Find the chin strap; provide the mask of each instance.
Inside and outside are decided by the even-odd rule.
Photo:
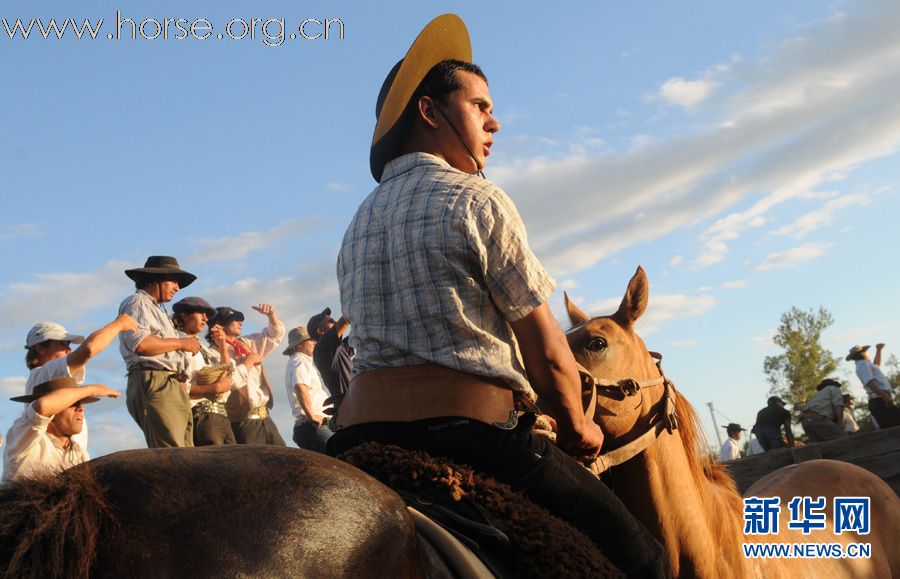
[[[601,390],[618,391],[623,398],[634,396],[641,393],[642,389],[660,385],[664,385],[664,411],[650,425],[647,431],[627,444],[608,452],[598,455],[596,461],[591,467],[592,472],[598,474],[627,461],[636,456],[654,443],[664,430],[671,434],[678,428],[678,421],[675,406],[676,395],[673,382],[666,377],[662,368],[662,355],[656,352],[649,352],[651,357],[655,359],[660,376],[656,378],[641,381],[630,378],[621,379],[617,381],[595,377],[585,370],[583,374],[587,374],[593,381],[597,393],[595,398],[599,400]]]

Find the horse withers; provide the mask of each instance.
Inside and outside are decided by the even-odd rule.
[[[439,559],[420,544],[412,521],[399,495],[351,465],[319,454],[281,447],[240,445],[186,449],[148,449],[124,451],[101,457],[46,479],[7,484],[0,489],[0,575],[19,577],[374,577],[378,578],[451,576]]]
[[[613,315],[590,318],[566,298],[567,311],[573,326],[566,334],[575,357],[594,377],[598,384],[598,398],[594,418],[606,436],[603,451],[612,453],[642,440],[648,444],[637,454],[609,472],[614,490],[633,514],[645,524],[665,546],[676,576],[688,577],[843,578],[879,578],[900,577],[900,500],[889,486],[869,471],[848,463],[820,460],[793,465],[772,473],[747,490],[746,496],[780,497],[780,532],[776,535],[744,535],[743,501],[730,477],[720,465],[712,464],[697,413],[665,376],[633,326],[648,307],[649,286],[645,272],[639,267],[631,280],[618,310]],[[870,558],[746,558],[743,543],[790,543],[840,544],[842,550],[851,543],[871,544]],[[833,497],[870,497],[872,529],[865,536],[852,531],[835,535],[832,507]],[[790,519],[788,501],[795,497],[826,497],[826,527],[806,535],[785,525]]]

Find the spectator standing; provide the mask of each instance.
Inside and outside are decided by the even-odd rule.
[[[143,267],[126,270],[125,274],[135,282],[136,292],[120,304],[119,313],[131,315],[138,327],[136,331],[119,334],[120,351],[128,369],[126,404],[129,412],[143,432],[148,447],[172,447],[193,446],[193,422],[191,414],[186,371],[190,355],[197,354],[201,345],[195,336],[180,338],[162,304],[171,301],[179,290],[192,284],[196,276],[181,269],[176,258],[167,256],[150,256]]]
[[[741,458],[740,451],[738,444],[743,435],[742,432],[746,430],[736,423],[730,423],[725,427],[728,437],[720,448],[719,457],[719,462],[729,462]]]
[[[846,361],[855,361],[856,373],[868,395],[868,404],[870,412],[877,422],[878,428],[887,428],[900,425],[900,411],[894,403],[892,395],[892,386],[880,368],[884,343],[877,343],[876,348],[876,353],[874,361],[870,360],[867,352],[870,347],[869,345],[857,345],[850,349]]]
[[[311,356],[316,346],[315,341],[311,339],[305,327],[297,327],[290,331],[288,337],[288,345],[283,353],[289,357],[285,375],[285,385],[295,420],[292,439],[298,447],[324,453],[325,444],[332,433],[328,426],[324,412],[327,395],[320,375],[314,364]]]

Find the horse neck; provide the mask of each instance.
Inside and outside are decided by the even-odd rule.
[[[713,577],[747,577],[746,559],[742,556],[738,536],[741,532],[740,500],[734,492],[707,479],[697,468],[677,432],[673,434],[663,433],[654,445],[637,457],[617,468],[613,473],[615,491],[629,509],[661,541],[667,552],[676,576]]]

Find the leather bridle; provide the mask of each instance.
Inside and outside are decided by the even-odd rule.
[[[644,380],[629,378],[615,380],[595,377],[584,368],[581,375],[592,381],[593,391],[591,409],[604,393],[617,391],[625,398],[642,394],[643,389],[663,385],[665,389],[664,396],[664,411],[650,425],[646,432],[626,445],[598,455],[594,464],[590,467],[592,471],[598,474],[612,467],[623,463],[638,455],[654,443],[665,429],[671,435],[678,425],[675,403],[676,395],[673,382],[666,377],[662,368],[662,354],[655,352],[649,352],[650,356],[656,360],[655,364],[660,375],[655,378]],[[593,413],[590,409],[589,417],[593,420]]]

